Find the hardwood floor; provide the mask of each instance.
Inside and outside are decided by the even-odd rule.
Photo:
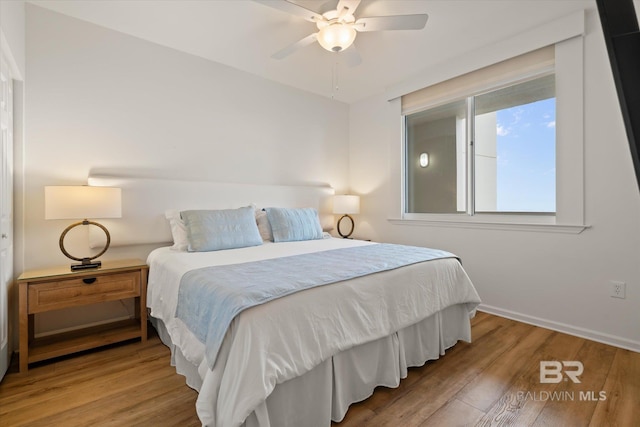
[[[394,390],[378,388],[372,397],[351,407],[347,416],[338,426],[345,427],[368,425],[385,426],[399,425],[404,426],[610,426],[630,427],[640,426],[640,354],[479,312],[472,322],[473,344],[459,343],[443,357],[420,368],[410,370],[409,376]],[[540,384],[540,361],[581,361],[585,367],[579,384],[564,380],[557,384]],[[601,391],[606,400],[599,400]]]
[[[411,370],[397,389],[379,387],[367,401],[352,405],[346,417],[337,427],[368,426],[609,426],[640,426],[640,354],[479,312],[472,322],[473,344],[459,343],[440,359]],[[26,374],[19,374],[15,365],[0,384],[0,426],[200,426],[195,411],[196,392],[185,385],[184,380],[170,365],[170,352],[154,335],[146,344],[135,342],[34,365]],[[546,384],[540,384],[540,364],[542,360],[579,361],[585,366],[577,384],[570,380]]]

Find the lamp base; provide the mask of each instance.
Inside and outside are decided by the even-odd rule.
[[[73,260],[80,261],[82,262],[79,264],[71,264],[71,271],[97,268],[101,268],[101,261],[93,261],[94,259],[99,257],[105,253],[109,247],[110,243],[110,235],[106,227],[98,223],[84,219],[83,221],[75,223],[67,227],[60,236],[59,243],[60,248],[64,255]],[[64,248],[64,239],[66,235],[70,230],[79,225],[93,225],[97,226],[103,230],[106,236],[106,244],[102,251],[93,257],[86,257],[80,258],[72,255]]]
[[[87,269],[100,268],[101,266],[101,261],[95,261],[91,262],[91,261],[84,262],[77,264],[71,264],[71,271],[83,270]]]
[[[354,230],[354,223],[353,219],[350,215],[344,214],[338,221],[337,226],[337,230],[339,235],[344,238],[350,238],[350,237]],[[351,227],[349,232],[347,234],[343,234],[340,227],[342,220],[346,218],[349,219],[351,223]]]

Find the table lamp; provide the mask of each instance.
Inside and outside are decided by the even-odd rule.
[[[110,244],[110,235],[106,227],[96,222],[87,220],[87,218],[121,218],[121,189],[112,187],[72,186],[45,186],[45,219],[83,219],[81,221],[71,224],[62,232],[59,242],[60,248],[65,256],[80,263],[71,265],[71,271],[84,269],[97,268],[101,266],[101,261],[94,261],[106,252]],[[102,251],[93,257],[76,257],[70,254],[64,247],[64,238],[71,229],[80,225],[94,225],[102,229],[106,235],[106,244]]]
[[[354,222],[350,214],[359,214],[360,208],[360,197],[355,195],[336,195],[333,199],[333,210],[334,214],[342,214],[343,216],[338,220],[337,227],[338,234],[344,238],[348,238],[353,233],[354,227]],[[351,222],[351,229],[347,234],[343,234],[340,227],[341,222],[344,218],[348,218]]]

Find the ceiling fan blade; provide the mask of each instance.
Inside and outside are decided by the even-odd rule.
[[[341,17],[348,13],[352,15],[354,14],[361,1],[362,0],[340,0],[337,5],[336,9]]]
[[[401,15],[393,16],[371,17],[364,17],[357,20],[354,25],[355,29],[360,32],[396,30],[416,30],[423,29],[425,26],[428,18],[428,14],[417,14],[413,15]]]
[[[296,51],[313,43],[317,41],[317,33],[313,33],[297,42],[286,47],[272,55],[271,57],[275,59],[282,59],[288,56]]]
[[[306,20],[312,22],[322,21],[324,18],[319,14],[315,12],[298,5],[285,0],[253,0],[256,2],[288,13],[297,16],[301,17]]]
[[[345,56],[345,61],[348,67],[354,67],[362,63],[362,59],[354,44],[353,44],[348,48],[338,54]]]

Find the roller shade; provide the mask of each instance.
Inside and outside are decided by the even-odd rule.
[[[470,72],[402,96],[401,101],[402,114],[404,115],[415,112],[442,102],[455,100],[479,93],[503,84],[523,80],[529,76],[533,77],[545,72],[553,70],[555,63],[555,51],[554,44],[471,72]]]

